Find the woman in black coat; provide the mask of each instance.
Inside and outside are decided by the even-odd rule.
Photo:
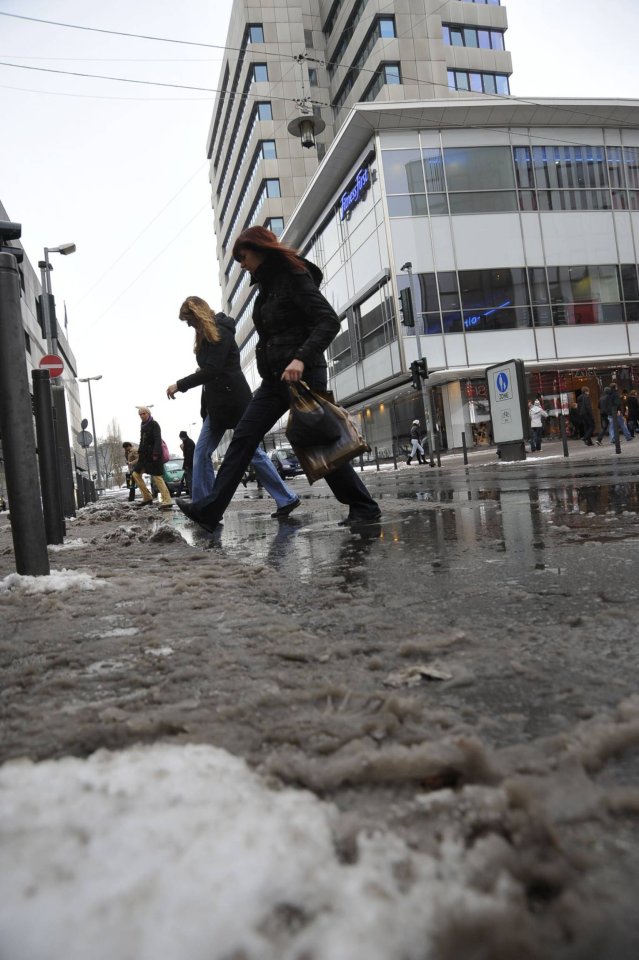
[[[336,313],[318,290],[323,275],[316,266],[299,257],[295,251],[281,244],[271,231],[261,226],[249,228],[241,233],[233,246],[233,257],[251,276],[259,291],[254,305],[253,320],[259,338],[256,350],[257,367],[262,380],[237,427],[217,477],[212,495],[196,505],[178,504],[185,514],[208,530],[214,530],[228,505],[259,442],[290,407],[288,384],[303,379],[310,386],[319,390],[326,390],[327,374],[324,352],[339,331],[340,325]],[[378,505],[349,463],[326,475],[326,481],[336,498],[350,508],[341,525],[377,521],[381,515]]]
[[[191,491],[192,502],[196,503],[212,494],[215,481],[215,473],[211,458],[226,431],[235,428],[251,399],[251,390],[241,369],[239,351],[235,338],[235,322],[223,313],[214,314],[207,302],[195,295],[186,299],[179,310],[179,319],[195,330],[194,350],[198,366],[196,372],[179,380],[167,388],[167,396],[173,400],[177,392],[185,392],[196,386],[203,386],[201,412],[203,424],[195,447]],[[258,447],[252,458],[257,479],[276,502],[277,508],[272,516],[278,518],[285,517],[300,505],[300,498],[284,482],[262,448]]]
[[[172,499],[163,477],[163,468],[164,464],[161,431],[160,425],[154,420],[148,407],[142,406],[137,409],[141,420],[141,433],[139,445],[137,462],[130,467],[132,476],[142,495],[141,507],[153,504],[153,498],[143,479],[142,474],[146,473],[153,477],[153,481],[160,494],[160,509],[167,510],[173,507]]]

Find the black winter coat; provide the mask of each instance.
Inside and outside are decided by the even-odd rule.
[[[138,451],[138,460],[135,468],[136,472],[149,474],[153,476],[159,476],[163,474],[163,464],[160,426],[155,420],[151,419],[141,426],[141,433]]]
[[[295,272],[276,257],[268,257],[253,276],[253,283],[259,284],[259,292],[253,309],[253,320],[259,339],[256,351],[257,366],[260,376],[266,380],[280,379],[283,372],[294,358],[303,361],[306,368],[326,367],[324,352],[339,332],[340,324],[337,315],[318,288],[322,278],[322,271],[315,265],[304,259],[305,271]]]
[[[194,373],[177,381],[178,390],[183,393],[196,386],[203,385],[202,398],[202,417],[209,416],[211,425],[215,430],[224,430],[234,428],[241,418],[252,396],[250,388],[240,367],[240,354],[235,338],[235,321],[221,312],[214,317],[222,338],[216,343],[204,340],[195,354],[199,369]]]
[[[591,399],[588,394],[581,393],[579,396],[577,406],[578,411],[581,422],[586,425],[594,425],[594,417]]]

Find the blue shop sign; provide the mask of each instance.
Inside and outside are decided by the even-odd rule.
[[[343,221],[350,211],[363,197],[370,185],[370,175],[368,166],[364,166],[356,173],[352,186],[347,189],[342,196],[340,202],[340,217]]]

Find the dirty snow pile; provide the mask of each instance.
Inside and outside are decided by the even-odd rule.
[[[36,764],[25,760],[9,762],[0,771],[0,956],[17,960],[224,960],[235,956],[248,960],[359,960],[420,960],[443,955],[437,948],[461,915],[476,930],[500,929],[516,941],[522,890],[505,874],[479,889],[470,887],[464,846],[444,837],[435,857],[410,851],[399,837],[383,833],[359,837],[356,857],[339,858],[334,829],[338,814],[332,806],[303,791],[273,790],[239,759],[211,746],[153,745],[115,753],[100,751],[86,760],[68,758]]]
[[[0,580],[0,595],[14,594],[23,594],[28,595],[53,593],[75,588],[82,590],[93,590],[106,585],[106,581],[101,580],[90,574],[67,569],[56,571],[52,570],[49,576],[35,576],[11,574]]]

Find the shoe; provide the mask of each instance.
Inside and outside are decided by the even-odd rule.
[[[595,441],[596,445],[600,446],[602,445],[602,441],[597,439]]]
[[[339,521],[338,522],[338,526],[355,526],[363,524],[377,523],[381,518],[381,510],[373,511],[366,514],[350,514],[345,518]]]
[[[191,502],[187,503],[178,500],[178,506],[182,513],[190,520],[196,523],[204,529],[213,534],[221,523],[216,522],[212,523],[206,521],[200,511],[195,508]]]
[[[271,518],[280,519],[288,517],[292,511],[301,505],[301,499],[298,497],[290,503],[278,508],[276,511],[271,514]]]
[[[142,500],[141,504],[136,504],[136,509],[141,509],[141,508],[154,505],[154,501],[151,499],[149,500]]]
[[[165,511],[173,509],[174,504],[173,503],[170,503],[166,504],[161,504],[159,505],[159,509]]]

